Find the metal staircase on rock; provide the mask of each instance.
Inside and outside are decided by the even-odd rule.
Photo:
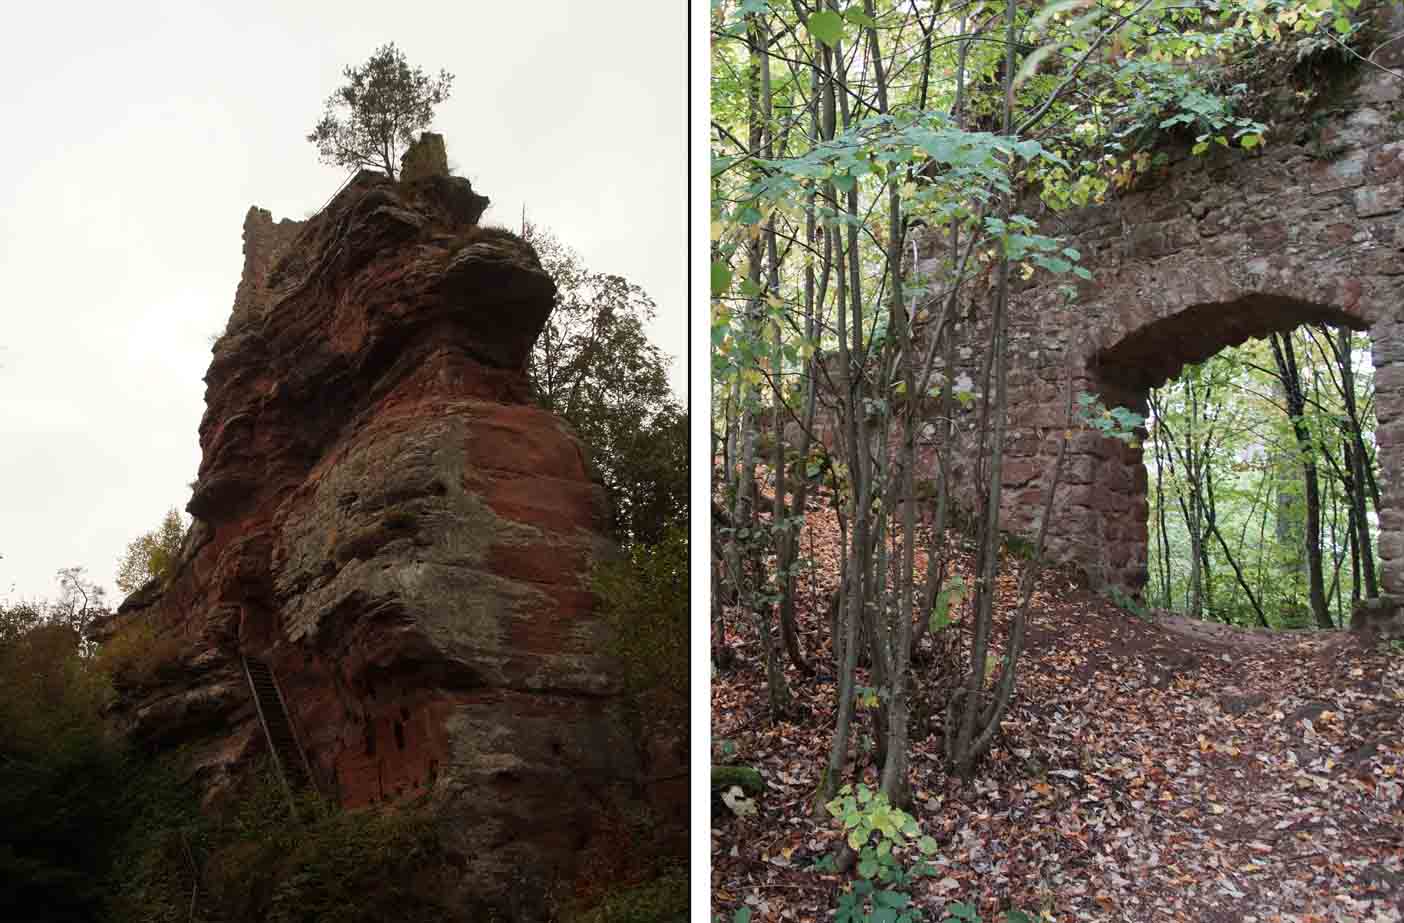
[[[173,863],[175,873],[184,891],[188,891],[191,895],[188,916],[188,920],[203,923],[223,923],[225,918],[217,903],[207,900],[201,900],[207,896],[201,889],[202,876],[201,869],[194,850],[186,833],[182,830],[175,832],[184,861],[177,861]]]
[[[306,788],[314,784],[310,767],[297,737],[280,688],[270,666],[257,658],[245,656],[243,660],[244,671],[255,702],[259,718],[274,759],[274,763],[291,803],[294,791]]]

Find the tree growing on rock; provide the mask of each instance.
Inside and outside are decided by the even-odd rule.
[[[401,153],[414,141],[416,133],[428,127],[433,117],[433,108],[449,97],[453,75],[442,69],[435,77],[417,67],[411,68],[402,53],[393,42],[381,47],[360,67],[347,67],[344,72],[347,83],[327,97],[323,116],[306,139],[317,145],[320,161],[350,168],[365,167],[382,170],[394,180]]]
[[[129,543],[118,564],[117,586],[125,593],[130,594],[152,579],[167,579],[178,557],[179,551],[187,529],[187,524],[177,509],[171,507],[158,527],[140,535]]]

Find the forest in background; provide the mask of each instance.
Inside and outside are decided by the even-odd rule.
[[[1347,627],[1354,601],[1379,596],[1375,549],[1380,495],[1376,457],[1373,376],[1368,336],[1342,328],[1307,325],[1285,334],[1227,349],[1203,364],[1188,367],[1177,379],[1153,391],[1146,456],[1150,470],[1151,578],[1144,595],[1148,605],[1236,624],[1278,628]]]
[[[1144,447],[1153,474],[1152,561],[1143,597],[1117,600],[1136,611],[1153,606],[1240,625],[1332,627],[1349,616],[1349,600],[1373,594],[1374,456],[1368,363],[1358,338],[1310,328],[1225,352],[1157,390],[1152,408],[1116,407],[1067,387],[1062,444],[1042,477],[1042,531],[1015,541],[1001,527],[1002,470],[1008,425],[1010,292],[1030,282],[1056,287],[1074,308],[1089,273],[1077,248],[1043,232],[1031,213],[1103,204],[1153,178],[1172,146],[1193,157],[1252,156],[1274,142],[1263,90],[1285,84],[1307,110],[1388,38],[1371,24],[1384,5],[1342,0],[967,2],[717,0],[712,5],[712,623],[716,813],[737,818],[736,838],[713,830],[715,910],[741,920],[784,899],[736,896],[743,883],[774,877],[774,852],[815,854],[815,870],[857,875],[827,884],[839,921],[941,919],[1032,919],[1025,907],[944,899],[915,882],[943,860],[914,790],[933,775],[980,786],[1010,760],[1004,729],[1032,706],[1019,691],[1032,613],[1076,615],[1058,608],[1041,561],[1069,435],[1084,428]],[[762,823],[750,798],[780,786],[785,804]],[[952,484],[955,458],[974,458],[973,483]],[[744,764],[767,754],[779,763],[763,781]],[[807,759],[782,759],[768,737],[782,736]],[[974,376],[957,372],[975,332]],[[748,865],[742,852],[753,834],[766,843]],[[793,876],[769,887],[810,889]],[[974,487],[973,507],[956,496]]]

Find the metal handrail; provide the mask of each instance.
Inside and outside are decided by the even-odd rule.
[[[260,724],[262,728],[280,780],[291,809],[296,817],[296,805],[292,788],[287,779],[287,772],[268,725],[268,721],[249,667],[249,658],[241,653],[241,662],[249,689],[253,698]],[[302,762],[305,775],[309,783],[315,790],[319,790],[299,737],[298,732],[288,708],[275,673],[270,665],[262,664],[267,671],[278,699],[278,704],[293,740],[294,745]]]
[[[317,784],[300,738],[300,734],[286,703],[280,684],[274,671],[270,665],[266,665],[281,707],[284,716],[303,767],[304,774],[310,785],[320,794],[320,789]]]

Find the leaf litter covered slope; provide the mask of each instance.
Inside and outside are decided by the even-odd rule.
[[[919,880],[912,895],[934,918],[947,900],[977,902],[987,921],[1014,906],[1053,920],[1212,923],[1368,923],[1404,920],[1404,655],[1366,649],[1344,633],[1271,633],[1210,628],[1187,620],[1142,621],[1081,588],[1068,576],[1050,571],[1039,581],[1015,700],[991,756],[965,787],[944,772],[939,717],[913,726],[913,814],[941,845],[935,877]],[[713,680],[713,759],[755,765],[768,783],[756,814],[714,820],[712,839],[714,910],[727,920],[745,902],[756,921],[828,919],[846,879],[810,868],[839,844],[832,823],[814,821],[807,810],[832,734],[835,681],[823,599],[836,580],[837,535],[830,516],[815,511],[805,529],[804,552],[817,558],[819,573],[801,578],[801,631],[816,677],[787,673],[805,714],[777,725],[768,720],[760,649],[753,625],[732,611],[727,626],[741,666]],[[1013,610],[1018,561],[1008,561],[1000,608]],[[941,681],[929,659],[916,665],[917,684],[928,690]],[[852,753],[871,783],[876,773],[860,742]],[[857,737],[871,737],[871,724],[862,716]]]

